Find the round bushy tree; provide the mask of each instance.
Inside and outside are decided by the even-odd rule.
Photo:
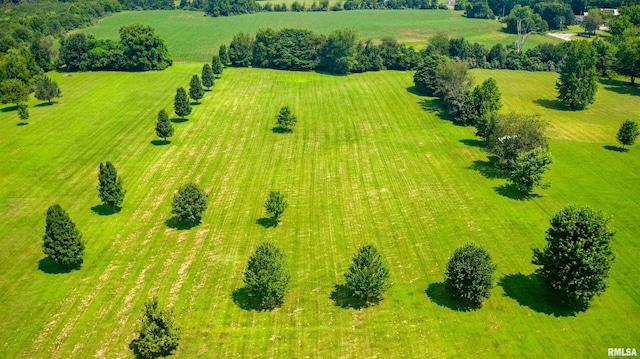
[[[288,286],[290,278],[290,274],[284,267],[284,254],[273,244],[269,242],[264,242],[256,248],[255,252],[249,259],[244,275],[244,283],[248,292],[249,297],[256,301],[262,309],[272,309],[282,305],[284,297],[288,291]]]
[[[622,124],[617,134],[617,141],[621,144],[623,149],[624,149],[626,145],[630,146],[634,144],[636,139],[640,133],[638,128],[638,124],[636,122],[626,119]]]
[[[189,87],[189,96],[197,102],[199,102],[199,100],[203,98],[204,94],[204,90],[200,81],[199,77],[195,74],[194,74],[191,79]]]
[[[165,110],[159,111],[156,126],[155,128],[157,136],[161,138],[166,142],[168,137],[172,137],[174,133],[174,129],[171,123]]]
[[[201,78],[202,80],[202,85],[208,89],[206,90],[210,90],[210,89],[214,84],[214,74],[210,65],[208,64],[204,64],[202,70]]]
[[[118,211],[120,208],[126,192],[123,188],[122,183],[122,178],[118,176],[115,168],[111,162],[108,161],[104,164],[100,163],[98,180],[99,180],[98,190],[99,192],[99,196],[103,203],[108,206],[114,211]]]
[[[267,200],[264,205],[266,213],[273,221],[276,227],[278,225],[280,217],[288,206],[288,204],[283,194],[278,191],[271,191]]]
[[[552,156],[544,147],[538,147],[536,149],[520,154],[515,161],[513,170],[511,171],[509,179],[518,190],[527,193],[531,192],[536,187],[544,189],[549,188],[549,183],[544,181],[543,176],[548,167],[552,162]]]
[[[547,244],[543,250],[533,249],[533,264],[541,266],[536,273],[546,287],[553,291],[560,299],[564,303],[577,310],[585,310],[596,295],[600,295],[606,288],[605,282],[615,258],[611,245],[615,232],[608,228],[610,219],[599,211],[595,211],[589,207],[578,207],[571,205],[558,212],[551,220],[551,225],[546,234]]]
[[[184,88],[181,87],[177,89],[175,98],[174,99],[174,110],[176,114],[184,119],[184,117],[190,114],[192,110],[189,102],[189,98]]]
[[[169,310],[165,310],[158,308],[158,302],[155,297],[150,301],[145,303],[145,312],[142,321],[142,326],[138,337],[131,342],[130,347],[136,356],[140,358],[151,359],[168,356],[177,348],[179,343],[180,329],[175,327],[173,321],[173,313]]]
[[[172,204],[172,213],[182,222],[192,225],[199,223],[203,212],[207,209],[207,195],[201,188],[192,183],[181,186],[174,196]]]
[[[389,279],[389,270],[387,265],[382,256],[373,245],[369,244],[360,248],[353,258],[352,264],[349,268],[348,272],[345,273],[346,285],[350,289],[354,296],[362,300],[367,305],[372,302],[379,300],[382,294],[391,287]]]
[[[447,263],[446,278],[445,283],[454,296],[466,304],[477,307],[482,305],[483,300],[490,297],[490,293],[493,283],[493,273],[496,268],[489,254],[486,250],[471,243],[465,245],[457,249]]]
[[[43,250],[45,255],[58,264],[64,267],[77,267],[82,264],[85,245],[82,239],[82,234],[71,220],[66,212],[57,204],[48,208],[46,216],[46,221],[45,234],[43,240]]]
[[[276,119],[277,121],[277,126],[287,131],[291,131],[295,125],[297,121],[297,117],[293,114],[288,106],[285,106],[280,109]]]

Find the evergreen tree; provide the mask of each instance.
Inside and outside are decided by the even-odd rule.
[[[66,268],[78,267],[82,264],[85,245],[81,233],[76,227],[67,214],[60,206],[56,204],[48,208],[46,216],[46,221],[45,234],[43,240],[43,250],[45,255],[58,264]]]
[[[639,134],[638,124],[636,122],[626,119],[622,124],[617,134],[617,139],[620,144],[622,144],[622,148],[624,149],[626,144],[630,146],[634,144],[636,139]]]
[[[481,306],[483,300],[490,297],[490,291],[493,285],[493,273],[497,267],[493,263],[489,254],[484,248],[476,246],[470,242],[465,245],[457,249],[447,263],[446,278],[445,283],[454,296],[466,304],[476,307]]]
[[[273,244],[269,242],[264,242],[256,248],[254,253],[249,259],[244,275],[244,283],[248,292],[249,297],[256,301],[262,309],[272,309],[282,305],[284,297],[288,291],[288,286],[290,278],[290,274],[284,267],[284,254]]]
[[[595,211],[589,207],[578,207],[571,205],[558,212],[552,219],[550,228],[546,232],[547,244],[543,250],[533,249],[533,264],[542,266],[535,271],[546,287],[554,292],[560,299],[564,303],[576,310],[584,310],[595,297],[603,292],[606,288],[605,282],[615,258],[611,245],[615,232],[608,228],[610,219],[599,211]]]
[[[449,60],[445,56],[439,55],[429,55],[424,58],[423,64],[416,72],[414,76],[414,84],[417,92],[424,95],[431,96],[435,96],[437,89],[436,73],[439,65]]]
[[[29,114],[28,110],[27,105],[23,104],[19,104],[18,107],[18,115],[21,120],[25,123],[27,122],[29,118]]]
[[[292,129],[295,125],[297,121],[296,117],[292,114],[290,108],[287,106],[283,106],[280,110],[277,116],[277,126],[287,131],[292,131]]]
[[[223,65],[227,66],[230,64],[230,60],[227,48],[227,46],[223,44],[224,45],[220,45],[219,50],[219,57]]]
[[[180,221],[190,225],[194,225],[200,222],[202,214],[207,209],[207,199],[208,195],[201,189],[192,183],[181,186],[174,196],[172,204],[172,212]]]
[[[202,99],[204,95],[204,90],[201,84],[199,77],[195,74],[194,74],[191,79],[189,89],[189,96],[193,99],[198,103],[200,99]]]
[[[264,205],[267,214],[274,222],[276,226],[279,224],[279,219],[280,217],[288,206],[287,202],[283,195],[278,191],[271,191],[269,196],[267,200]]]
[[[571,41],[567,50],[565,61],[560,70],[560,77],[556,84],[558,92],[558,99],[571,109],[580,110],[584,109],[589,104],[593,103],[597,89],[596,53],[596,49],[590,42],[584,41]]]
[[[222,74],[224,66],[221,59],[219,55],[214,55],[212,58],[212,63],[211,68],[214,74],[215,75],[219,77]]]
[[[389,280],[389,269],[383,257],[373,245],[369,244],[360,248],[353,258],[352,264],[350,266],[348,272],[345,273],[346,285],[350,289],[354,296],[362,300],[367,305],[374,301],[379,300],[382,294],[391,287]]]
[[[153,359],[168,356],[178,347],[180,336],[180,329],[175,327],[173,321],[173,314],[171,311],[158,308],[158,300],[155,298],[145,303],[145,312],[142,319],[142,326],[138,337],[132,341],[130,347],[138,358]]]
[[[519,154],[515,162],[513,170],[511,172],[509,180],[514,184],[517,189],[525,193],[529,193],[536,187],[544,189],[549,188],[549,183],[544,181],[543,178],[544,173],[552,161],[551,155],[545,148],[539,147],[530,151]]]
[[[45,75],[41,75],[36,82],[35,87],[35,97],[42,101],[48,101],[49,104],[53,98],[58,98],[62,96],[61,91],[58,86],[58,84]]]
[[[177,115],[183,118],[191,113],[191,108],[188,97],[184,88],[181,87],[177,89],[176,95],[174,101],[174,110]]]
[[[99,180],[98,190],[99,192],[99,196],[103,203],[111,207],[114,212],[119,210],[126,192],[122,186],[122,178],[118,176],[115,168],[111,162],[107,161],[106,164],[100,163],[98,180]]]
[[[174,133],[174,130],[172,125],[165,110],[159,111],[156,126],[155,128],[157,136],[161,138],[166,142],[168,137],[172,137]]]
[[[201,77],[203,86],[207,88],[207,90],[211,90],[210,89],[214,84],[214,74],[210,65],[208,64],[204,64],[202,70],[202,72]]]

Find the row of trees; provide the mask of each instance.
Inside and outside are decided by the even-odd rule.
[[[540,267],[534,272],[546,289],[554,294],[559,303],[574,311],[585,311],[594,298],[605,291],[607,278],[615,259],[611,246],[615,233],[608,226],[610,219],[601,212],[585,207],[568,206],[554,216],[546,233],[546,245],[543,249],[533,248],[532,263]],[[496,266],[487,250],[472,243],[468,243],[454,251],[447,263],[445,275],[445,286],[459,303],[469,308],[479,308],[485,299],[490,297]],[[284,253],[272,242],[263,242],[249,258],[244,274],[243,281],[249,299],[257,310],[270,310],[281,306],[288,291],[291,275],[284,263]],[[374,305],[391,286],[389,268],[384,258],[374,245],[368,244],[358,249],[344,277],[350,295],[364,306]],[[130,345],[136,355],[145,358],[154,358],[170,355],[178,346],[180,331],[173,323],[172,312],[158,308],[157,298],[145,303],[145,310],[139,335]]]

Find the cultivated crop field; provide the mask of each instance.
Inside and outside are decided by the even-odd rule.
[[[462,12],[442,10],[370,10],[361,11],[261,13],[239,16],[211,18],[200,12],[177,10],[167,11],[124,12],[103,19],[95,26],[81,30],[98,38],[118,40],[118,31],[122,26],[137,22],[153,27],[161,38],[165,40],[175,61],[211,61],[211,56],[217,53],[219,45],[230,43],[234,34],[241,31],[254,35],[258,29],[270,27],[277,30],[284,28],[303,28],[327,35],[333,30],[343,27],[352,27],[359,31],[361,38],[378,40],[384,37],[390,37],[419,46],[425,45],[428,39],[439,31],[444,31],[451,37],[463,37],[472,42],[479,42],[488,48],[497,43],[512,44],[517,36],[502,31],[504,24],[494,20],[468,19],[462,16]],[[534,35],[527,40],[527,48],[546,42],[558,43],[562,40],[548,36]]]
[[[637,347],[640,334],[640,265],[637,259],[640,212],[640,148],[636,145],[627,153],[614,152],[616,130],[625,118],[636,118],[640,93],[616,81],[601,84],[595,103],[583,112],[563,111],[554,99],[556,74],[507,71],[473,71],[477,83],[493,75],[502,90],[504,110],[540,114],[551,123],[550,148],[555,160],[548,175],[552,187],[525,201],[502,189],[505,179],[496,178],[471,128],[459,127],[439,117],[435,100],[412,93],[412,72],[387,71],[344,76],[257,69],[227,69],[186,121],[174,123],[176,133],[169,145],[157,145],[153,128],[159,109],[172,110],[174,90],[200,71],[201,63],[177,64],[160,73],[52,73],[64,94],[52,107],[29,101],[30,123],[21,127],[12,106],[0,107],[0,246],[1,357],[14,358],[104,358],[133,357],[127,345],[137,334],[144,302],[156,295],[161,304],[173,309],[183,336],[174,357],[265,357],[380,358],[460,356],[603,357],[608,347]],[[571,316],[546,303],[532,277],[531,247],[542,247],[549,218],[568,203],[588,204],[613,216],[616,259],[607,290],[586,312]],[[271,240],[286,252],[285,262],[292,275],[291,288],[282,308],[269,312],[247,311],[234,302],[233,292],[243,286],[242,276],[248,257],[263,240]],[[481,310],[460,312],[443,291],[445,264],[455,249],[468,241],[487,247],[497,265],[496,286]],[[343,308],[331,296],[357,249],[365,243],[375,243],[389,263],[393,285],[379,305],[359,310]],[[56,274],[43,258],[42,245],[46,207],[57,202],[67,210],[88,242],[82,270]],[[174,190],[192,180],[209,192],[209,206],[200,225],[186,231],[167,226]],[[128,191],[120,214],[101,215],[96,187],[99,163],[109,160],[117,167]],[[263,202],[271,189],[286,193],[290,205],[279,228],[264,228],[257,221],[264,216]],[[299,118],[294,133],[273,133],[276,112],[288,104]]]

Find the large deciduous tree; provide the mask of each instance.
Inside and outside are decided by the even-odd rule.
[[[345,273],[346,285],[354,296],[362,301],[366,305],[379,300],[383,293],[391,287],[389,271],[387,264],[384,259],[375,246],[369,244],[360,248],[353,258],[349,270]]]
[[[558,99],[571,109],[580,110],[584,109],[589,104],[593,103],[597,89],[596,53],[596,49],[590,42],[584,41],[571,41],[566,54],[565,61],[560,70],[560,77],[556,84],[558,92]]]
[[[488,125],[482,131],[481,136],[484,137],[487,145],[487,150],[499,158],[498,164],[507,168],[512,168],[517,157],[521,154],[539,147],[547,149],[547,140],[545,133],[548,124],[536,116],[518,114],[513,113],[496,115],[492,117]]]
[[[156,126],[155,128],[157,136],[161,138],[166,142],[168,137],[172,137],[174,133],[174,129],[170,121],[167,113],[165,110],[161,110],[158,114]]]
[[[191,79],[190,81],[189,90],[189,97],[199,103],[199,100],[203,98],[204,94],[204,90],[197,74],[194,74]]]
[[[623,75],[629,76],[631,84],[635,86],[635,79],[640,76],[640,36],[627,36],[619,44],[617,55],[616,71]]]
[[[606,288],[605,282],[615,258],[611,245],[615,232],[608,228],[610,219],[600,211],[595,211],[589,207],[579,207],[571,205],[558,212],[551,220],[551,225],[546,234],[547,243],[543,250],[533,248],[533,258],[532,263],[541,267],[536,270],[537,275],[546,287],[555,293],[560,300],[574,309],[583,311],[595,297],[603,292]]]
[[[626,146],[630,146],[634,144],[636,139],[639,135],[639,131],[638,124],[635,122],[627,119],[622,123],[620,128],[616,136],[618,141],[622,146],[623,150]]]
[[[184,119],[184,117],[190,114],[192,110],[189,102],[189,98],[184,88],[181,87],[177,89],[176,94],[174,100],[174,110],[176,114]]]
[[[117,173],[115,168],[111,162],[107,161],[106,163],[100,163],[98,179],[99,180],[98,189],[100,198],[103,203],[108,206],[115,212],[119,211],[126,192],[123,188],[122,179]]]
[[[0,83],[0,99],[3,104],[11,103],[17,106],[21,103],[27,101],[29,96],[29,88],[23,81],[16,79],[6,79]]]
[[[490,291],[493,285],[493,274],[496,268],[489,254],[486,250],[471,243],[465,245],[457,249],[449,260],[447,264],[445,284],[454,296],[467,305],[477,307],[481,306],[484,299],[490,298]]]
[[[159,308],[157,298],[153,299],[145,303],[145,311],[142,320],[142,325],[138,337],[131,342],[130,347],[138,358],[153,359],[168,356],[178,347],[180,336],[180,329],[175,326],[173,322],[173,313],[169,310]]]
[[[509,177],[510,182],[520,191],[525,193],[529,193],[536,187],[544,189],[548,188],[550,184],[544,181],[544,173],[552,162],[552,155],[544,148],[540,147],[529,151],[519,154],[515,162]]]
[[[266,213],[272,220],[275,226],[279,225],[279,220],[284,211],[289,206],[283,194],[278,191],[271,191],[267,200],[264,205]]]
[[[210,65],[208,64],[204,64],[202,70],[201,76],[202,84],[205,88],[206,87],[208,91],[214,84],[214,74]]]
[[[244,282],[249,297],[258,304],[260,308],[269,310],[281,306],[285,296],[288,291],[288,286],[290,279],[290,275],[284,266],[284,255],[277,246],[270,242],[264,242],[257,247],[254,253],[249,259],[244,275]]]
[[[136,71],[163,70],[172,64],[171,58],[165,45],[163,40],[156,35],[154,29],[148,26],[137,23],[121,27],[120,30],[120,41],[123,47],[123,51],[127,69]]]
[[[465,100],[465,94],[469,89],[473,82],[473,78],[468,72],[468,64],[464,61],[447,61],[438,65],[436,72],[436,79],[437,87],[436,94],[444,103],[450,115],[456,116]]]
[[[492,115],[501,108],[501,94],[494,78],[489,78],[480,85],[475,87],[473,91],[467,93],[465,100],[461,106],[459,116],[455,121],[464,125],[476,125],[480,122],[487,123]]]
[[[83,258],[85,246],[81,232],[76,228],[75,224],[70,218],[66,211],[56,204],[48,208],[46,215],[46,221],[45,232],[43,240],[43,250],[45,255],[59,265],[68,268],[79,267],[83,262]]]
[[[344,75],[351,71],[356,62],[356,51],[358,40],[356,30],[351,28],[341,28],[343,29],[338,29],[329,34],[327,41],[322,51],[322,61],[321,65],[331,73]]]
[[[35,84],[35,96],[37,99],[51,103],[52,99],[61,97],[62,95],[61,91],[57,83],[47,76],[43,75],[38,78]]]
[[[192,226],[200,222],[202,214],[207,209],[207,201],[208,195],[196,185],[192,183],[189,183],[179,188],[172,201],[172,212],[180,221]]]

